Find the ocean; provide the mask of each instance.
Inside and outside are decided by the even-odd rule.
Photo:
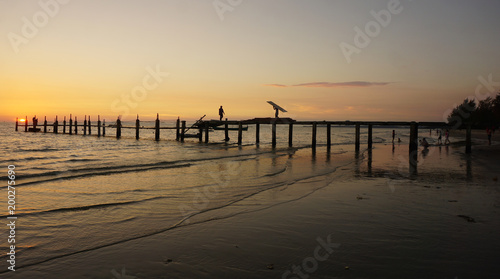
[[[246,213],[259,211],[300,200],[332,184],[346,175],[342,170],[354,170],[354,177],[366,168],[366,128],[362,129],[362,151],[354,151],[354,127],[332,127],[332,151],[326,151],[326,127],[318,127],[318,148],[314,151],[310,148],[311,127],[297,125],[294,129],[294,148],[288,148],[288,126],[278,124],[278,146],[271,148],[271,126],[261,124],[261,143],[255,144],[255,131],[252,125],[243,135],[243,145],[235,144],[236,132],[230,131],[231,142],[223,142],[224,131],[211,132],[211,144],[200,143],[195,139],[188,139],[183,143],[175,141],[175,130],[162,130],[160,142],[154,141],[153,130],[142,130],[141,139],[136,141],[134,129],[125,129],[119,141],[114,136],[114,129],[108,127],[106,137],[91,136],[45,133],[25,133],[23,128],[15,132],[13,123],[0,123],[0,161],[3,166],[2,181],[7,181],[8,166],[15,166],[16,251],[16,268],[41,267],[46,263],[148,237],[186,226],[233,218]],[[401,140],[401,151],[408,147],[409,128],[374,128],[373,137],[376,146],[390,146],[393,129]],[[392,172],[372,170],[370,157],[369,171],[384,179],[411,181],[405,165],[403,173],[395,165]],[[0,201],[7,205],[7,187],[4,182]],[[466,177],[465,164],[456,170],[465,181]],[[442,178],[425,181],[433,186],[443,183]],[[6,205],[0,216],[5,219],[9,217]],[[388,193],[395,187],[387,183],[384,191]],[[5,263],[9,256],[2,252],[1,262]],[[1,238],[7,238],[8,230],[3,228]],[[8,251],[8,245],[2,240],[2,251]],[[433,132],[429,140],[432,144],[437,136]],[[429,130],[420,130],[421,135],[429,135]],[[266,199],[252,199],[264,195]],[[133,122],[123,124],[132,127]],[[146,122],[144,126],[153,126]]]

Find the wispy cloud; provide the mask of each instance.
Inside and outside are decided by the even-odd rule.
[[[287,86],[289,85],[277,84],[266,84],[263,86],[280,87],[310,87],[325,88],[348,87],[364,87],[381,86],[385,86],[389,84],[391,84],[391,82],[379,82],[357,81],[351,81],[349,82],[320,82],[304,83],[293,85]]]

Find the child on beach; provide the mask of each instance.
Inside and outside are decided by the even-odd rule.
[[[447,129],[445,133],[445,140],[444,144],[447,145],[445,144],[449,144],[451,143],[449,139],[449,130]]]

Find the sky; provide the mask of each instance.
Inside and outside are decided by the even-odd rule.
[[[11,121],[18,117],[46,116],[50,120],[57,116],[90,115],[94,118],[134,120],[137,114],[144,120],[153,120],[158,112],[162,119],[197,119],[206,114],[208,119],[218,119],[218,108],[222,105],[229,120],[240,120],[258,117],[274,117],[274,111],[266,101],[274,101],[289,111],[280,116],[303,120],[443,121],[452,108],[467,98],[483,99],[500,91],[500,39],[498,35],[500,2],[496,0],[314,0],[145,0],[141,1],[123,0],[0,0],[0,121]]]

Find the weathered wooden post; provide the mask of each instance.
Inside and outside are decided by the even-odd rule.
[[[88,123],[88,134],[91,135],[91,117],[89,114]]]
[[[360,125],[358,122],[355,126],[355,150],[358,151],[360,150]]]
[[[69,125],[69,133],[71,136],[73,132],[72,129],[73,122],[72,118],[72,114],[70,114]]]
[[[466,140],[466,153],[469,154],[471,153],[471,123],[469,123],[471,122],[467,123]]]
[[[242,143],[242,124],[241,120],[238,124],[238,145],[241,145]]]
[[[276,147],[276,124],[274,121],[272,124],[272,147]]]
[[[369,124],[368,127],[368,149],[371,149],[373,145],[372,134],[372,124]]]
[[[330,150],[331,148],[331,123],[328,123],[327,126],[327,149]]]
[[[116,138],[119,139],[121,138],[121,130],[122,124],[121,126],[121,121],[118,117],[117,119],[116,124]]]
[[[98,137],[101,137],[101,124],[100,115],[98,115],[97,130],[98,128]]]
[[[18,131],[18,117],[16,117],[15,130],[16,131]]]
[[[64,116],[63,123],[63,134],[67,133],[66,132],[66,116]]]
[[[157,113],[157,118],[155,122],[155,141],[159,141],[160,139],[160,126],[159,113]]]
[[[209,123],[207,122],[205,122],[205,143],[209,143]]]
[[[78,129],[77,116],[75,116],[75,123],[74,121],[75,128],[74,131],[76,136],[78,133]]]
[[[140,131],[139,133],[140,126],[140,122],[138,114],[137,113],[136,124],[136,140],[139,140],[140,136]]]
[[[312,148],[315,149],[316,147],[317,131],[317,123],[315,122],[313,122],[312,131]]]
[[[58,118],[56,115],[55,121],[53,125],[54,125],[54,129],[53,131],[56,135],[58,132]]]
[[[228,120],[226,117],[225,122],[225,142],[228,142],[229,141],[229,137],[228,124]]]
[[[176,122],[176,141],[179,141],[180,139],[180,119],[179,116]]]
[[[292,147],[293,145],[293,123],[289,123],[289,132],[288,143],[289,147]]]
[[[256,144],[259,144],[260,142],[260,123],[256,123]]]
[[[409,152],[409,157],[410,165],[412,166],[416,166],[417,162],[418,152],[418,123],[414,122],[411,122],[410,127],[410,131]]]
[[[25,120],[25,132],[29,131],[28,130],[28,118],[26,115]]]
[[[44,122],[44,133],[47,133],[47,120],[45,115]]]
[[[86,135],[87,131],[87,117],[85,114],[85,118],[83,128],[83,134]]]
[[[182,123],[181,132],[181,142],[184,142],[185,137],[186,121],[184,120],[180,123]]]
[[[105,126],[106,128],[105,119],[103,119],[103,123],[102,128],[103,132],[102,136],[105,137],[106,131]]]

